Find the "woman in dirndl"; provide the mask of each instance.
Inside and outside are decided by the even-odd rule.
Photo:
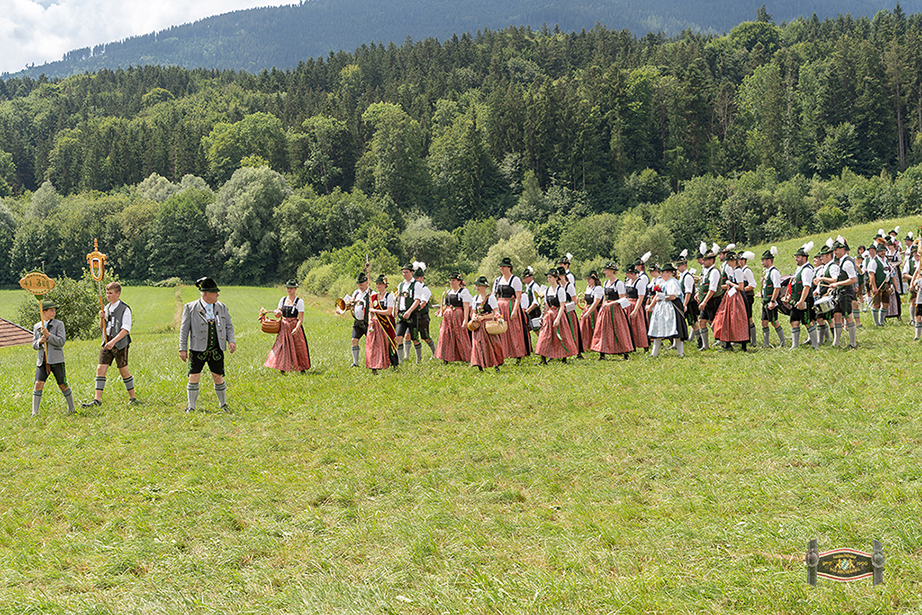
[[[395,317],[396,300],[392,294],[387,291],[388,282],[386,276],[381,275],[375,280],[376,292],[369,294],[369,319],[368,332],[366,337],[365,366],[370,369],[374,375],[380,369],[386,369],[390,367],[397,367],[399,363],[396,340]]]
[[[460,273],[452,273],[449,277],[450,288],[445,294],[439,313],[442,319],[440,326],[436,357],[446,362],[462,361],[467,363],[471,362],[471,336],[465,325],[469,320],[473,298],[469,291],[463,287]]]
[[[646,311],[642,308],[647,291],[644,277],[639,277],[637,267],[633,263],[627,267],[625,283],[629,305],[625,310],[628,314],[628,319],[631,329],[635,348],[649,348],[649,343],[647,333],[648,325]]]
[[[286,282],[286,296],[280,299],[275,315],[280,318],[280,327],[274,344],[264,364],[268,368],[277,369],[285,373],[295,371],[303,373],[311,366],[308,346],[303,328],[304,307],[304,301],[297,296],[298,283],[293,278]]]
[[[616,277],[618,267],[612,262],[608,262],[602,270],[607,279],[602,287],[604,300],[600,308],[599,313],[591,339],[591,350],[600,353],[598,358],[602,361],[607,354],[623,355],[624,360],[628,358],[630,352],[635,350],[630,325],[626,314],[621,304],[621,300],[626,298],[626,288],[623,282]]]
[[[560,281],[559,270],[553,269],[547,272],[548,285],[545,295],[545,311],[542,317],[542,323],[535,349],[536,354],[542,357],[541,364],[546,365],[548,359],[560,358],[565,364],[567,357],[576,355],[578,351],[574,337],[566,316],[566,292]],[[563,279],[566,284],[566,275]]]
[[[724,350],[732,350],[732,343],[739,343],[745,353],[750,338],[749,323],[743,294],[744,282],[742,278],[742,271],[737,269],[737,255],[731,252],[727,256],[722,273],[721,286],[725,291],[720,305],[714,317],[713,328],[715,339],[722,342]]]
[[[587,352],[591,350],[591,344],[596,324],[598,320],[599,310],[604,298],[604,293],[597,274],[594,270],[587,275],[587,288],[583,296],[585,306],[582,313],[579,318],[580,338],[583,344],[583,350]]]
[[[503,348],[505,358],[515,358],[517,363],[521,363],[521,359],[531,353],[531,342],[527,321],[521,307],[521,299],[523,288],[522,282],[520,278],[512,274],[512,260],[508,257],[504,257],[499,264],[501,275],[494,280],[493,289],[493,294],[497,299],[501,318],[507,322],[508,327],[506,332],[498,336]]]
[[[498,335],[487,334],[485,322],[499,319],[499,305],[495,296],[489,293],[490,284],[485,275],[480,277],[474,282],[477,292],[472,302],[470,321],[472,327],[477,327],[472,330],[472,344],[470,365],[478,367],[481,372],[485,368],[494,367],[499,373],[499,367],[504,361],[504,351]]]
[[[650,322],[647,336],[653,340],[651,353],[651,357],[657,357],[662,344],[663,339],[673,339],[679,356],[684,357],[684,340],[688,335],[683,306],[683,297],[681,285],[674,277],[676,270],[674,264],[668,263],[662,268],[662,285],[655,284],[653,290],[654,297],[647,309],[650,313]]]

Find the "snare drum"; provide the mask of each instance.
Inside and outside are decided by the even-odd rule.
[[[837,297],[834,295],[828,295],[816,300],[814,305],[817,312],[823,316],[824,318],[835,310],[837,303]]]

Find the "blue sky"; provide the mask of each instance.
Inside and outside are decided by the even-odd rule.
[[[70,50],[118,40],[193,21],[213,15],[241,9],[288,4],[293,0],[277,2],[270,0],[149,0],[143,3],[136,0],[0,0],[0,72],[15,72],[32,63],[37,65],[61,59],[64,53]]]

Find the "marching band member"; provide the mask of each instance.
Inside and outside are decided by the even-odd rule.
[[[679,357],[684,357],[684,340],[687,336],[687,332],[682,300],[682,288],[674,276],[676,269],[671,263],[667,263],[662,269],[663,279],[662,285],[655,284],[653,290],[654,297],[647,309],[651,314],[648,335],[653,341],[651,354],[652,358],[658,356],[663,339],[674,339]]]
[[[275,341],[264,364],[268,368],[277,369],[284,373],[292,371],[298,371],[303,374],[311,367],[309,350],[303,326],[304,311],[305,307],[303,299],[297,296],[298,283],[295,279],[291,279],[286,282],[286,296],[281,298],[275,313],[276,317],[280,318],[279,330]]]
[[[504,362],[503,348],[497,335],[487,334],[485,322],[489,320],[496,320],[499,316],[499,304],[495,296],[489,293],[490,284],[485,276],[479,276],[474,283],[478,294],[473,298],[470,323],[477,323],[477,327],[472,332],[472,345],[470,365],[478,367],[480,372],[485,367],[494,367],[498,373],[500,367]]]
[[[815,272],[809,262],[809,252],[814,246],[813,242],[807,242],[796,251],[794,256],[797,267],[791,281],[791,299],[790,322],[792,337],[791,350],[797,349],[800,344],[800,328],[802,323],[807,322],[808,334],[811,345],[814,349],[818,348],[818,336],[812,315],[813,305],[813,296],[811,292]]]
[[[440,328],[436,357],[446,362],[460,361],[471,363],[471,336],[465,325],[470,319],[471,306],[473,298],[468,290],[462,286],[462,281],[460,273],[452,273],[449,277],[449,289],[445,294],[444,300],[440,312],[442,318]]]
[[[387,291],[388,282],[386,276],[381,275],[375,280],[376,292],[369,296],[368,310],[369,316],[368,334],[366,339],[365,360],[365,367],[371,369],[375,375],[379,369],[385,369],[399,366],[398,345],[396,341],[395,315],[396,301],[393,295]]]
[[[723,273],[720,282],[724,295],[713,321],[714,338],[722,342],[724,350],[732,350],[732,343],[740,343],[742,350],[746,352],[750,336],[745,304],[742,291],[744,285],[741,270],[737,268],[737,255],[732,252],[727,252]]]
[[[911,306],[915,305],[916,289],[910,285],[917,269],[917,265],[915,255],[918,247],[914,244],[907,248],[906,253],[906,259],[902,271],[902,278],[910,296],[909,302]],[[913,306],[912,311],[914,316],[914,307]]]
[[[764,252],[761,258],[763,270],[763,280],[761,293],[762,301],[762,319],[763,348],[770,348],[769,337],[769,326],[773,327],[783,348],[786,344],[783,330],[778,316],[781,291],[781,273],[773,263],[778,250],[774,245]]]
[[[860,245],[857,250],[856,266],[858,273],[858,280],[856,290],[856,300],[854,308],[854,315],[858,329],[862,327],[859,316],[862,311],[866,311],[867,279],[866,267],[869,259],[865,246]]]
[[[879,245],[874,241],[868,246],[869,258],[866,270],[867,274],[867,281],[872,299],[872,315],[876,326],[884,326],[889,306],[890,296],[886,267],[878,254]]]
[[[643,308],[647,291],[645,278],[641,278],[635,264],[631,264],[627,269],[625,285],[627,295],[630,305],[627,309],[629,322],[635,348],[649,348],[647,333],[648,326],[645,309]]]
[[[585,307],[582,314],[579,318],[580,338],[583,342],[585,351],[591,350],[591,345],[597,321],[599,310],[604,298],[604,292],[599,282],[598,274],[593,270],[587,276],[587,289],[584,296]]]
[[[833,254],[832,250],[833,240],[829,237],[825,244],[820,250],[817,256],[819,264],[815,266],[814,289],[814,299],[815,313],[818,326],[819,345],[822,345],[830,340],[829,316],[831,316],[831,310],[827,309],[820,310],[817,306],[817,300],[830,294],[830,284],[838,277],[838,267],[833,261]]]
[[[599,359],[603,360],[606,354],[622,355],[625,360],[635,350],[629,322],[619,300],[626,297],[627,291],[623,282],[616,277],[618,267],[612,262],[608,262],[602,270],[607,279],[603,287],[603,294],[604,300],[599,311],[592,337],[590,349],[599,353]]]
[[[541,305],[539,299],[547,289],[534,280],[534,269],[530,266],[525,269],[522,278],[525,285],[522,295],[521,302],[522,309],[528,324],[528,331],[536,331],[540,329]],[[529,333],[529,343],[531,342]]]
[[[420,339],[414,339],[413,342],[417,358],[417,364],[422,361],[421,341],[426,342],[430,349],[433,357],[436,355],[436,348],[431,338],[429,330],[430,323],[429,304],[431,300],[431,291],[424,281],[426,266],[425,262],[417,262],[413,276],[418,285],[417,297],[419,298],[419,304],[416,311],[418,315],[417,322],[417,328]]]
[[[911,259],[915,262],[913,277],[910,282],[910,286],[914,292],[913,311],[915,333],[913,339],[915,341],[919,340],[922,335],[922,292],[920,292],[920,286],[922,286],[922,251],[919,250],[919,244],[915,242],[911,248]]]
[[[715,243],[709,250],[702,241],[700,249],[702,257],[701,262],[703,269],[697,288],[700,317],[697,324],[697,329],[700,340],[699,350],[708,350],[710,346],[708,336],[709,331],[708,324],[713,320],[722,301],[725,290],[721,286],[722,273],[714,264],[719,246]]]
[[[542,324],[535,349],[536,354],[542,357],[541,364],[546,365],[548,359],[560,358],[565,364],[567,357],[577,355],[576,342],[566,316],[566,309],[567,295],[562,285],[566,279],[566,274],[561,274],[559,269],[552,269],[546,273],[548,285],[545,296],[545,311],[542,317]]]
[[[523,288],[521,279],[512,274],[512,260],[508,257],[504,257],[499,264],[501,275],[494,280],[493,287],[493,294],[498,300],[500,316],[507,321],[508,327],[506,333],[498,336],[503,349],[505,358],[515,358],[517,364],[521,362],[521,358],[531,354],[531,339],[527,329],[528,324],[521,309],[521,301]]]
[[[351,303],[353,319],[351,344],[352,358],[352,362],[351,367],[359,367],[359,342],[361,338],[367,334],[369,322],[368,312],[366,308],[368,304],[369,281],[366,273],[363,271],[358,274],[356,279],[357,289],[347,296],[343,298],[347,305]]]
[[[398,357],[401,363],[409,357],[409,349],[410,341],[419,344],[419,334],[417,326],[418,318],[416,311],[419,307],[420,301],[416,295],[421,290],[418,284],[413,278],[416,263],[408,263],[403,266],[402,271],[403,281],[399,283],[397,289],[396,340],[398,352]],[[405,339],[409,333],[409,340]]]
[[[887,244],[887,252],[884,260],[888,268],[892,290],[887,315],[887,317],[894,317],[901,322],[901,302],[904,292],[902,287],[901,266],[902,258],[900,252],[900,242],[894,235]],[[898,226],[896,231],[891,231],[891,236],[898,231]]]
[[[837,304],[833,314],[834,323],[833,346],[839,347],[841,343],[841,336],[843,328],[843,319],[847,325],[849,336],[849,347],[853,349],[857,347],[856,334],[856,324],[853,315],[852,303],[855,297],[854,288],[857,278],[857,271],[854,260],[847,253],[847,242],[839,235],[833,245],[837,273],[836,278],[830,285],[837,293]]]

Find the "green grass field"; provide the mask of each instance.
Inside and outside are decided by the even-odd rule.
[[[854,353],[835,349],[689,353],[684,360],[667,350],[658,360],[638,353],[628,361],[574,361],[541,367],[533,357],[498,374],[428,360],[374,376],[366,369],[349,369],[349,318],[332,316],[332,300],[309,298],[306,325],[314,366],[308,375],[283,375],[261,367],[273,338],[258,331],[258,308],[275,306],[281,289],[227,287],[220,295],[233,314],[240,350],[228,360],[228,399],[234,413],[185,413],[185,366],[177,356],[175,289],[128,288],[122,296],[136,311],[131,360],[142,406],[129,409],[121,382],[111,373],[103,408],[69,417],[56,386],[46,388],[40,418],[29,418],[34,355],[30,347],[0,348],[0,613],[919,613],[922,607],[922,419],[918,418],[921,347],[906,324],[873,329],[869,313]],[[866,550],[879,538],[887,556],[884,585],[807,583],[803,555],[811,537],[824,549],[845,546]],[[78,400],[90,398],[98,343],[70,340],[65,349],[69,379]],[[25,292],[2,291],[0,316],[9,318]],[[798,241],[780,244],[779,267],[789,273]],[[204,383],[198,407],[214,409],[214,392]],[[874,233],[869,227],[846,235],[854,246]],[[185,289],[181,301],[194,299],[194,289]]]

